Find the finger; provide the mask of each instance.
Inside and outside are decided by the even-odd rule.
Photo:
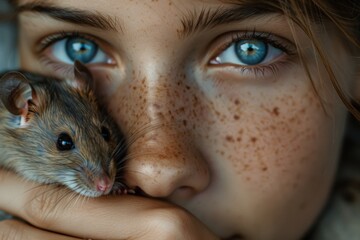
[[[8,220],[0,222],[0,239],[23,240],[40,240],[38,239],[45,240],[79,240],[79,238],[75,238],[66,236],[44,231],[33,227],[24,223],[14,220]]]
[[[57,187],[51,185],[45,186],[40,186],[29,182],[25,182],[14,174],[4,172],[0,170],[0,176],[6,173],[6,177],[0,177],[0,208],[21,218],[40,228],[82,238],[84,237],[98,239],[171,239],[176,236],[189,235],[188,230],[197,231],[198,238],[185,238],[188,239],[213,239],[213,235],[197,220],[187,212],[180,208],[165,202],[151,199],[128,195],[114,196],[106,196],[98,198],[86,198]]]

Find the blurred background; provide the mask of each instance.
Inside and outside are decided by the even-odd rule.
[[[0,72],[5,70],[12,69],[16,68],[18,64],[17,58],[15,28],[15,23],[11,21],[11,10],[8,4],[8,0],[0,0]]]

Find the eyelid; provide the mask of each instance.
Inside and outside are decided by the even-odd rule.
[[[56,42],[64,39],[68,37],[80,37],[84,38],[88,40],[94,41],[96,43],[98,42],[89,34],[83,34],[77,31],[69,32],[62,31],[60,32],[49,34],[41,38],[40,39],[36,44],[36,51],[39,52],[43,51],[44,50],[52,44]]]
[[[296,55],[296,48],[294,43],[287,39],[268,32],[244,31],[234,31],[228,32],[223,34],[217,38],[211,43],[210,48],[211,55],[210,56],[210,61],[206,62],[208,66],[215,66],[210,62],[213,60],[237,41],[249,39],[255,39],[264,41],[264,42],[272,45],[272,46],[281,50],[288,55],[293,56],[291,55]]]
[[[114,65],[116,64],[115,57],[110,52],[111,45],[105,41],[97,37],[87,33],[83,33],[75,31],[70,32],[66,32],[62,31],[57,33],[49,34],[46,36],[40,39],[36,45],[35,50],[38,55],[43,55],[47,48],[51,46],[53,44],[66,38],[75,37],[83,38],[87,40],[93,41],[111,60],[108,64],[110,65]]]

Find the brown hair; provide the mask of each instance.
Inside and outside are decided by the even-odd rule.
[[[330,78],[332,84],[340,98],[345,105],[358,121],[360,121],[360,113],[359,102],[345,93],[337,79],[331,66],[330,60],[326,56],[325,51],[316,37],[311,26],[311,20],[320,23],[331,22],[343,35],[343,39],[346,45],[349,46],[349,51],[354,51],[357,58],[359,57],[360,47],[360,3],[356,0],[345,0],[341,1],[335,0],[280,0],[281,5],[284,13],[304,31],[311,40],[316,51],[319,55],[322,62]],[[308,74],[308,77],[312,80],[308,67],[305,63],[304,59],[300,57],[303,64]]]

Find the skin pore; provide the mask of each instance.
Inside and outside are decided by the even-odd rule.
[[[330,85],[325,69],[317,64],[310,40],[296,26],[298,49],[287,19],[279,13],[260,12],[252,17],[244,17],[221,24],[200,24],[199,28],[191,27],[190,17],[196,22],[201,12],[209,13],[237,7],[218,1],[143,1],[121,0],[93,1],[77,0],[47,1],[19,0],[18,4],[23,7],[19,21],[19,49],[22,68],[43,74],[71,78],[72,66],[61,44],[74,35],[94,42],[103,53],[94,62],[87,64],[96,79],[97,96],[108,108],[123,132],[130,139],[137,136],[129,147],[127,168],[125,179],[129,186],[138,187],[148,195],[169,201],[186,209],[198,219],[217,236],[224,239],[236,236],[246,239],[300,239],[314,222],[325,203],[336,171],[347,112]],[[319,26],[319,38],[327,52],[329,59],[334,59],[335,70],[345,90],[354,89],[356,68],[339,39],[333,36],[329,39]],[[250,40],[256,39],[265,43],[272,55],[265,58],[260,65],[246,66],[230,53],[230,47],[243,39]],[[91,21],[79,23],[67,11],[78,14],[86,12],[102,16],[103,25]],[[299,50],[303,53],[311,72],[317,93],[314,88],[299,60]],[[52,15],[49,6],[65,9],[62,16]],[[43,7],[34,8],[33,3]]]

